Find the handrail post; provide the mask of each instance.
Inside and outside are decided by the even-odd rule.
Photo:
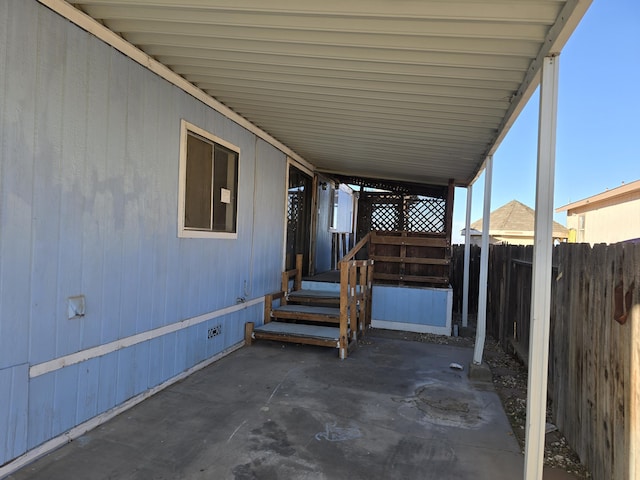
[[[303,259],[303,254],[297,254],[296,257],[296,274],[294,280],[294,290],[300,290],[301,288],[302,277]]]
[[[351,337],[354,341],[357,339],[358,326],[356,297],[357,281],[357,276],[358,266],[357,261],[349,261],[349,290],[348,294],[349,304],[349,326],[351,330]]]
[[[347,262],[340,261],[339,265],[340,273],[340,312],[339,335],[339,355],[340,359],[345,359],[347,356],[348,340],[347,336],[348,300],[348,290],[349,270]]]

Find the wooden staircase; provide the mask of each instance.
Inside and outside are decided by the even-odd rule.
[[[272,340],[333,347],[338,349],[341,360],[347,357],[349,348],[357,343],[358,336],[363,335],[371,322],[371,290],[373,275],[373,260],[353,260],[353,255],[345,257],[339,264],[340,276],[340,288],[335,290],[302,289],[302,255],[296,255],[296,269],[282,272],[282,290],[265,296],[264,325],[257,327],[250,321],[245,327],[245,341],[249,345],[256,339]]]

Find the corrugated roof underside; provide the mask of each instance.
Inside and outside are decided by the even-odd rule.
[[[87,0],[74,5],[296,151],[321,170],[383,178],[442,183],[451,178],[464,185],[473,178],[513,109],[512,100],[520,101],[526,76],[565,4],[565,0],[445,1],[327,0],[321,1],[259,0]]]

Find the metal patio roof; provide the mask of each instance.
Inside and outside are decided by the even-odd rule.
[[[540,61],[549,54],[558,53],[584,14],[592,0],[298,0],[86,0],[73,5],[272,136],[321,171],[445,185],[451,177],[457,185],[468,185],[479,173],[487,156],[493,153],[539,83]]]

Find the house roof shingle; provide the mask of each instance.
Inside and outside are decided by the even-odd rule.
[[[516,200],[513,200],[490,213],[490,235],[494,236],[507,234],[517,236],[533,236],[535,220],[535,211],[529,207]],[[553,234],[554,238],[568,238],[568,229],[554,220],[553,225]],[[471,228],[482,232],[482,218],[471,224]]]

